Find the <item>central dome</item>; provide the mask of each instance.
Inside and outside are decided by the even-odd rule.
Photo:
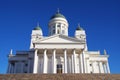
[[[57,13],[52,16],[51,19],[56,18],[62,18],[66,19],[65,16],[60,13],[57,12]]]
[[[50,19],[49,24],[48,22],[49,29],[49,33],[50,37],[52,35],[60,34],[68,36],[68,22],[64,15],[62,15],[59,11],[59,9]]]

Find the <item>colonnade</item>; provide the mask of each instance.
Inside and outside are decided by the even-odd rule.
[[[9,61],[7,73],[15,73],[15,65],[10,62]]]
[[[85,67],[84,69],[85,63],[83,59],[84,59],[83,53],[81,53],[79,54],[80,58],[79,56],[80,61],[79,59],[80,63],[79,61],[80,66],[79,64],[80,67],[78,68],[80,68],[78,72],[77,65],[78,67],[76,60],[77,60],[76,57],[77,59],[76,53],[76,49],[72,49],[71,55],[70,60],[71,58],[71,65],[68,66],[68,59],[69,61],[68,57],[68,53],[67,55],[68,51],[67,49],[63,49],[63,54],[64,62],[63,66],[64,65],[63,67],[64,71],[63,69],[64,72],[62,73],[85,73],[85,69],[84,71]],[[57,64],[56,59],[57,49],[53,49],[52,52],[52,73],[57,73]],[[47,73],[47,69],[48,63],[47,58],[48,60],[47,55],[47,49],[44,49],[43,52],[43,71],[41,72],[46,73]],[[37,64],[38,60],[38,54],[37,56],[38,50],[35,50],[34,58],[33,73],[38,73],[37,70],[38,72],[37,68],[38,70],[38,62]],[[71,67],[71,71],[70,69]]]
[[[96,61],[98,62],[94,61],[96,62],[92,62],[92,73],[110,73],[109,65],[107,61]]]
[[[73,49],[69,51],[66,49],[62,49],[63,51],[61,53],[63,58],[62,69],[63,72],[61,73],[91,73],[90,66],[90,60],[88,59],[86,59],[86,57],[83,51],[80,52],[82,53],[75,51],[78,49]],[[28,57],[28,60],[26,62],[27,62],[27,66],[26,67],[27,71],[23,71],[23,69],[25,66],[25,62],[22,61],[13,62],[9,62],[9,64],[8,68],[7,73],[26,73],[24,72],[29,73],[40,73],[38,72],[39,66],[38,67],[39,63],[39,57],[38,53],[39,55],[39,51],[40,50],[36,49],[33,54],[33,58],[29,59]],[[95,61],[91,62],[92,66],[91,64],[92,69],[92,73],[110,73],[110,71],[108,61],[104,62],[106,61],[102,62],[104,61]],[[43,73],[48,73],[49,64],[48,63],[48,54],[50,53],[46,53],[49,51],[47,49],[43,49],[43,51],[41,55],[42,55],[43,60],[41,64],[42,64],[42,68],[40,69],[43,70],[39,72]],[[57,60],[57,54],[58,56],[57,49],[52,49],[52,53],[51,56],[52,54],[51,61],[51,67],[49,67],[53,69],[49,70],[51,71],[49,72],[54,74],[57,73],[57,66],[58,64],[56,60]],[[98,65],[98,67],[95,66]],[[19,67],[21,68],[18,68]]]
[[[7,73],[27,73],[27,71],[28,65],[27,67],[25,61],[13,61],[15,62],[11,61],[13,62],[9,62]]]

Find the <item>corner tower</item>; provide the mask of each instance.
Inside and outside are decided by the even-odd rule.
[[[38,41],[43,38],[43,35],[41,27],[39,26],[39,22],[36,27],[32,30],[31,39],[30,49],[33,49],[34,47],[33,41],[34,43],[34,41]]]
[[[65,16],[60,13],[59,10],[50,18],[49,24],[48,22],[49,30],[49,36],[53,35],[60,34],[68,36],[68,25],[69,25],[67,20],[66,20]]]
[[[83,50],[88,51],[86,38],[86,34],[84,29],[79,25],[81,24],[78,24],[78,28],[77,26],[75,33],[75,37],[80,40],[84,40],[86,42],[85,47],[85,49]]]

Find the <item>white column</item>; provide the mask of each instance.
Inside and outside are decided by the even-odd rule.
[[[64,73],[67,73],[67,50],[65,48],[64,53]]]
[[[81,69],[81,73],[83,73],[83,57],[81,52],[80,57],[80,61]]]
[[[106,65],[107,69],[107,73],[110,73],[109,64],[107,61]]]
[[[68,65],[69,68],[67,72],[72,73],[71,70],[71,57],[67,58],[69,59],[69,67]]]
[[[92,66],[92,73],[94,73],[94,66],[93,62],[94,64],[93,60],[91,64]]]
[[[16,67],[18,62],[14,62],[14,65],[12,65],[12,73],[17,73],[17,68]]]
[[[56,73],[56,50],[54,48],[53,52],[52,61],[53,69],[53,73]]]
[[[86,61],[87,68],[87,72],[85,73],[90,73],[90,67],[89,58],[87,58]]]
[[[13,68],[12,70],[13,66],[11,63],[10,73],[13,73]]]
[[[33,69],[33,73],[37,73],[38,63],[38,58],[37,54],[38,50],[35,50],[34,57],[34,62]]]
[[[10,72],[12,73],[16,73],[16,63],[18,62],[15,62],[11,63],[11,68]]]
[[[99,73],[99,69],[98,62],[94,61],[93,64],[94,73]]]
[[[104,69],[104,73],[107,73],[106,64],[105,62],[103,65]]]
[[[55,24],[55,34],[57,34],[57,25],[59,24]]]
[[[27,73],[30,73],[30,58],[28,58],[28,64]]]
[[[44,53],[44,54],[43,58],[44,56],[43,61],[43,73],[47,73],[47,53],[46,55],[47,50],[45,48]]]
[[[74,73],[77,73],[77,68],[76,57],[76,53],[74,48],[73,53],[73,59],[74,63],[73,61],[74,65]]]
[[[87,70],[86,67],[87,67],[86,64],[85,53],[83,51],[82,55],[83,59],[82,57],[83,61],[83,71],[85,74]]]
[[[9,68],[9,73],[11,73],[11,66],[12,68],[11,64],[11,62]]]
[[[60,34],[62,34],[62,26],[64,26],[62,23],[60,26]]]
[[[94,60],[92,63],[92,67],[93,71],[92,69],[93,73],[96,73],[96,64]]]
[[[71,64],[72,62],[71,67],[72,68],[71,72],[74,73],[74,64],[73,53],[71,56]]]
[[[11,69],[12,67],[11,62],[9,68],[9,73],[11,73]]]
[[[81,64],[80,53],[79,56],[79,73],[81,73]]]
[[[13,66],[11,62],[11,64],[10,73],[13,73],[12,69],[13,71]]]
[[[24,62],[20,62],[21,64],[21,73],[25,73],[23,72],[24,68]]]
[[[101,73],[100,64],[99,60],[98,63],[98,69],[99,69],[98,73]]]
[[[99,62],[100,72],[100,73],[104,73],[103,65],[102,62]]]
[[[100,71],[99,62],[97,60],[96,65],[97,72],[95,73],[100,73]]]

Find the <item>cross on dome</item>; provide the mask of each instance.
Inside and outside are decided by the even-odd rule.
[[[60,11],[58,7],[57,9],[57,13],[61,12]]]
[[[37,22],[37,26],[33,29],[36,30],[41,30],[40,25],[39,27],[39,22]]]
[[[39,22],[37,22],[37,27],[39,27]]]

